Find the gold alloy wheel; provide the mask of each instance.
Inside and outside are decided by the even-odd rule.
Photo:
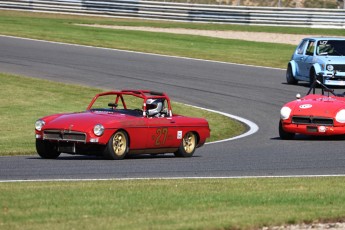
[[[194,133],[190,132],[188,133],[187,133],[183,139],[183,147],[186,153],[190,154],[191,153],[194,151],[196,143],[196,138]]]
[[[112,144],[114,152],[117,156],[121,156],[125,153],[127,145],[127,141],[124,133],[123,132],[119,132],[115,134],[113,138],[113,144]]]

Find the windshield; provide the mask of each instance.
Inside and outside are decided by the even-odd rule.
[[[142,116],[143,114],[142,108],[143,104],[143,99],[130,95],[122,95],[122,100],[121,97],[115,94],[116,95],[112,94],[111,95],[107,95],[99,96],[96,101],[95,100],[90,109],[90,110],[94,112],[103,112],[120,113],[137,116]]]
[[[333,56],[344,56],[345,54],[345,40],[319,40],[317,44],[316,54],[320,56],[326,56],[324,55]]]

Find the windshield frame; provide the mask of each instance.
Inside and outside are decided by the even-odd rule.
[[[163,99],[165,100],[167,104],[168,114],[169,117],[172,117],[172,113],[171,104],[169,97],[164,93],[145,90],[124,90],[120,91],[111,91],[98,94],[94,97],[88,106],[86,110],[90,111],[91,110],[97,109],[101,111],[103,110],[104,111],[108,109],[106,108],[92,108],[95,103],[97,99],[103,96],[107,96],[112,95],[116,96],[115,102],[114,105],[114,111],[116,111],[117,104],[121,102],[123,107],[119,110],[123,111],[128,109],[126,102],[124,98],[125,95],[137,97],[142,99],[142,105],[141,109],[143,113],[143,117],[147,115],[146,101],[149,99]]]

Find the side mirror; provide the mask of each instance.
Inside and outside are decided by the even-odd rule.
[[[113,108],[113,109],[117,107],[119,105],[115,103],[108,103],[108,106]]]

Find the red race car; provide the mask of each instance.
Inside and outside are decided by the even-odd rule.
[[[286,104],[282,107],[280,111],[279,134],[282,139],[293,139],[297,133],[306,135],[321,136],[341,135],[345,134],[345,94],[336,94],[333,89],[329,89],[318,80],[315,80],[308,92],[306,96],[301,98],[299,94],[296,95],[297,99]],[[316,89],[321,91],[321,94],[316,94]]]
[[[169,97],[164,93],[142,90],[124,90],[120,91],[114,91],[97,94],[84,112],[59,114],[50,115],[37,120],[35,124],[36,142],[36,149],[38,154],[43,158],[53,159],[58,157],[60,153],[81,154],[89,154],[102,155],[108,159],[122,159],[128,154],[152,154],[173,153],[178,157],[191,157],[197,147],[201,147],[210,135],[210,131],[208,121],[202,118],[194,118],[173,114]]]

